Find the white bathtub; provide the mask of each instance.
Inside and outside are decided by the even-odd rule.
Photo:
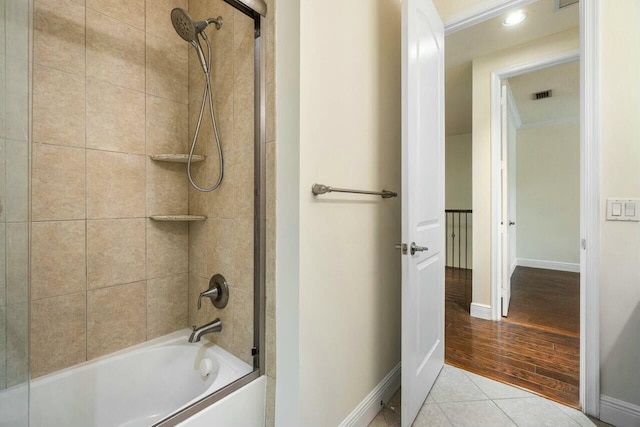
[[[191,330],[186,329],[86,363],[39,378],[31,382],[30,403],[30,427],[115,427],[147,427],[182,408],[206,396],[252,371],[252,367],[226,351],[204,339],[199,343],[190,344],[187,340]],[[201,361],[209,359],[210,374],[203,376],[200,372]],[[10,406],[1,402],[5,399],[11,399],[11,389],[0,393],[0,408]]]

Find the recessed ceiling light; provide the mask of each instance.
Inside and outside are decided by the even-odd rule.
[[[513,26],[518,24],[525,20],[526,16],[526,12],[522,10],[518,10],[511,13],[504,19],[503,24],[505,26]]]

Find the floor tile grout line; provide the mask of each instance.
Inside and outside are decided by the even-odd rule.
[[[508,414],[493,400],[492,401],[492,402],[507,418],[512,421],[514,425],[518,426],[518,423]]]

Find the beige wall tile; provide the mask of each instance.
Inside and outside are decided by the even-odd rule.
[[[0,223],[0,307],[4,307],[7,305],[6,272],[6,223]]]
[[[265,33],[266,63],[266,81],[269,83],[275,81],[275,66],[276,68],[275,59],[275,28],[273,16],[271,12],[267,12],[271,15],[265,21],[264,29]]]
[[[237,180],[237,167],[239,163],[237,160],[238,155],[238,151],[223,151],[224,157],[224,174],[221,186],[215,192],[206,194],[207,199],[207,215],[211,218],[233,218],[234,214],[234,200],[236,188],[235,184]],[[210,175],[216,178],[209,178],[209,181],[217,178],[218,168],[207,164],[206,167],[210,169]]]
[[[26,382],[29,378],[29,314],[28,303],[24,303],[7,305],[7,387],[9,387]],[[31,348],[31,355],[35,349]]]
[[[146,100],[146,132],[147,154],[151,155],[158,154],[177,153],[175,154],[188,153],[189,144],[188,137],[188,105],[180,103],[163,98],[147,95]]]
[[[29,159],[28,144],[23,141],[18,141],[8,140],[4,143],[6,150],[6,173],[5,177],[6,181],[5,189],[5,200],[6,213],[5,217],[8,222],[28,221],[29,217]]]
[[[190,214],[203,215],[211,217],[209,206],[212,198],[209,193],[200,192],[190,185],[188,186],[189,212]],[[210,183],[210,179],[208,178],[211,174],[208,162],[202,162],[192,165],[192,177],[196,184],[201,185]],[[220,191],[220,187],[215,191],[216,192]]]
[[[54,144],[81,147],[85,146],[85,82],[84,77],[36,65],[33,68],[34,79],[33,100],[33,138],[35,142],[44,142]]]
[[[200,222],[193,222],[189,224],[189,239],[188,243],[189,249],[189,254],[188,258],[189,264],[189,272],[195,274],[199,277],[207,276],[207,258],[208,250],[211,245],[206,233],[208,228],[207,224],[210,220]]]
[[[117,85],[142,92],[145,88],[145,33],[141,30],[87,8],[87,76],[99,79]]]
[[[41,144],[33,144],[32,177],[32,217],[33,221],[52,220],[85,219],[85,151],[82,149]]]
[[[188,273],[179,275],[156,279],[147,280],[147,339],[152,339],[187,327],[188,319]]]
[[[3,82],[0,85],[0,138],[4,138],[6,133],[6,121],[5,117],[6,113],[6,105],[5,105],[7,97],[6,79],[7,75],[6,64],[7,59],[4,54],[0,54],[0,82]],[[0,22],[0,32],[4,30],[2,27],[5,23]],[[0,33],[0,43],[4,35]],[[2,19],[2,11],[0,11],[0,20]],[[3,47],[0,47],[0,50],[3,50]]]
[[[33,54],[35,63],[60,70],[83,75],[85,71],[85,6],[76,1],[68,0],[34,0],[34,30]]]
[[[266,262],[266,305],[266,316],[269,318],[275,319],[276,305],[275,297],[276,297],[275,281],[276,277],[275,272],[275,259],[267,257]]]
[[[253,220],[233,220],[233,232],[235,243],[233,246],[233,268],[235,280],[234,286],[247,290],[253,289],[253,274],[254,270],[253,257],[254,242],[253,235]]]
[[[276,326],[275,319],[271,317],[266,317],[266,337],[265,341],[266,351],[265,359],[266,357],[266,371],[267,375],[273,378],[276,378]]]
[[[6,388],[7,381],[6,358],[7,354],[6,341],[7,336],[6,335],[6,307],[0,307],[0,390]]]
[[[234,257],[234,247],[236,243],[235,232],[236,231],[232,220],[208,219],[207,224],[208,253],[207,254],[207,276],[210,277],[218,273],[223,275],[231,285],[235,285],[237,282],[234,270],[233,255]]]
[[[185,165],[163,162],[156,162],[147,157],[147,209],[149,215],[164,214],[186,214],[188,210],[188,188],[189,184],[186,176]]]
[[[233,293],[234,303],[234,311],[233,316],[234,326],[242,327],[253,330],[254,312],[254,300],[253,289],[248,291],[234,286],[229,294]]]
[[[147,94],[158,96],[182,103],[188,104],[188,50],[190,47],[183,39],[166,39],[147,34],[146,45],[146,74],[147,76],[146,87]]]
[[[146,282],[137,282],[89,291],[87,297],[87,359],[93,359],[145,341],[146,337]]]
[[[173,28],[171,23],[170,16],[172,9],[179,7],[184,9],[188,8],[187,0],[156,0],[152,2],[147,2],[146,9],[147,32],[156,36],[171,39],[175,39],[179,37]],[[194,19],[201,20],[201,18],[196,18]]]
[[[85,249],[86,241],[85,231],[86,221],[64,221],[60,222],[32,222],[31,257],[31,296],[32,300],[86,291],[86,253]]]
[[[143,156],[92,150],[87,150],[87,215],[89,219],[106,218],[130,218],[146,216],[145,188],[145,157]]]
[[[6,196],[6,188],[5,184],[7,179],[6,174],[6,145],[4,140],[0,138],[0,222],[6,222],[6,213],[7,209]],[[28,176],[29,172],[28,166],[21,170],[23,174]],[[18,168],[14,173],[21,171]],[[28,145],[23,143],[24,147],[28,147]],[[28,216],[27,218],[24,220],[28,220]],[[0,102],[2,102],[1,98]]]
[[[86,144],[88,148],[139,154],[145,154],[145,128],[141,125],[145,120],[145,94],[94,79],[90,79],[87,85],[87,116],[86,123],[87,129]]]
[[[125,23],[138,28],[144,30],[145,26],[145,0],[86,0],[86,6]]]
[[[152,220],[147,220],[147,278],[156,278],[188,272],[188,223],[157,222]]]
[[[88,288],[90,289],[143,280],[145,276],[145,219],[130,219],[87,221]]]
[[[83,292],[41,300],[33,301],[31,305],[31,344],[32,370],[31,374],[33,378],[80,363],[85,360],[86,327],[85,321],[86,311],[85,307],[86,293]]]
[[[265,221],[267,222],[266,239],[266,253],[270,256],[275,257],[276,251],[276,219],[273,218],[269,219],[269,218]]]
[[[276,214],[276,146],[275,142],[267,143],[266,156],[267,156],[266,173],[267,178],[266,189],[267,204],[266,215],[267,218],[275,218]],[[273,254],[274,258],[275,254]]]
[[[201,124],[196,147],[194,153],[202,155],[206,155],[210,154],[217,157],[217,154],[212,124],[208,110],[208,104],[205,105],[205,110]],[[188,107],[190,112],[189,121],[189,137],[188,142],[190,147],[194,137],[197,123],[198,114],[200,110],[202,97],[201,88],[196,90],[196,92],[200,92],[196,99],[191,102]],[[219,111],[215,109],[216,119],[218,119],[219,115]],[[221,144],[226,143],[221,136]]]
[[[234,161],[234,201],[233,216],[237,219],[253,219],[254,215],[254,150],[244,150],[235,152]]]
[[[241,12],[234,10],[234,76],[236,80],[243,78],[248,75],[253,73],[254,69],[254,21]]]
[[[7,279],[7,304],[13,304],[27,302],[29,298],[29,223],[10,223],[6,224],[6,248],[7,264],[6,269]]]
[[[276,121],[275,98],[275,82],[267,83],[266,98],[266,141],[271,142],[275,141],[276,137]]]
[[[249,364],[253,364],[253,356],[251,355],[251,351],[254,341],[253,327],[249,328],[245,327],[234,322],[233,341],[232,353],[244,361]]]
[[[239,149],[253,149],[254,145],[254,82],[252,74],[235,81],[234,94],[234,129],[235,147]]]

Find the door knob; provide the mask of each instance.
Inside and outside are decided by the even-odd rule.
[[[419,246],[414,243],[416,242],[412,242],[410,248],[411,255],[413,255],[417,252],[421,252],[428,251],[428,247]]]

